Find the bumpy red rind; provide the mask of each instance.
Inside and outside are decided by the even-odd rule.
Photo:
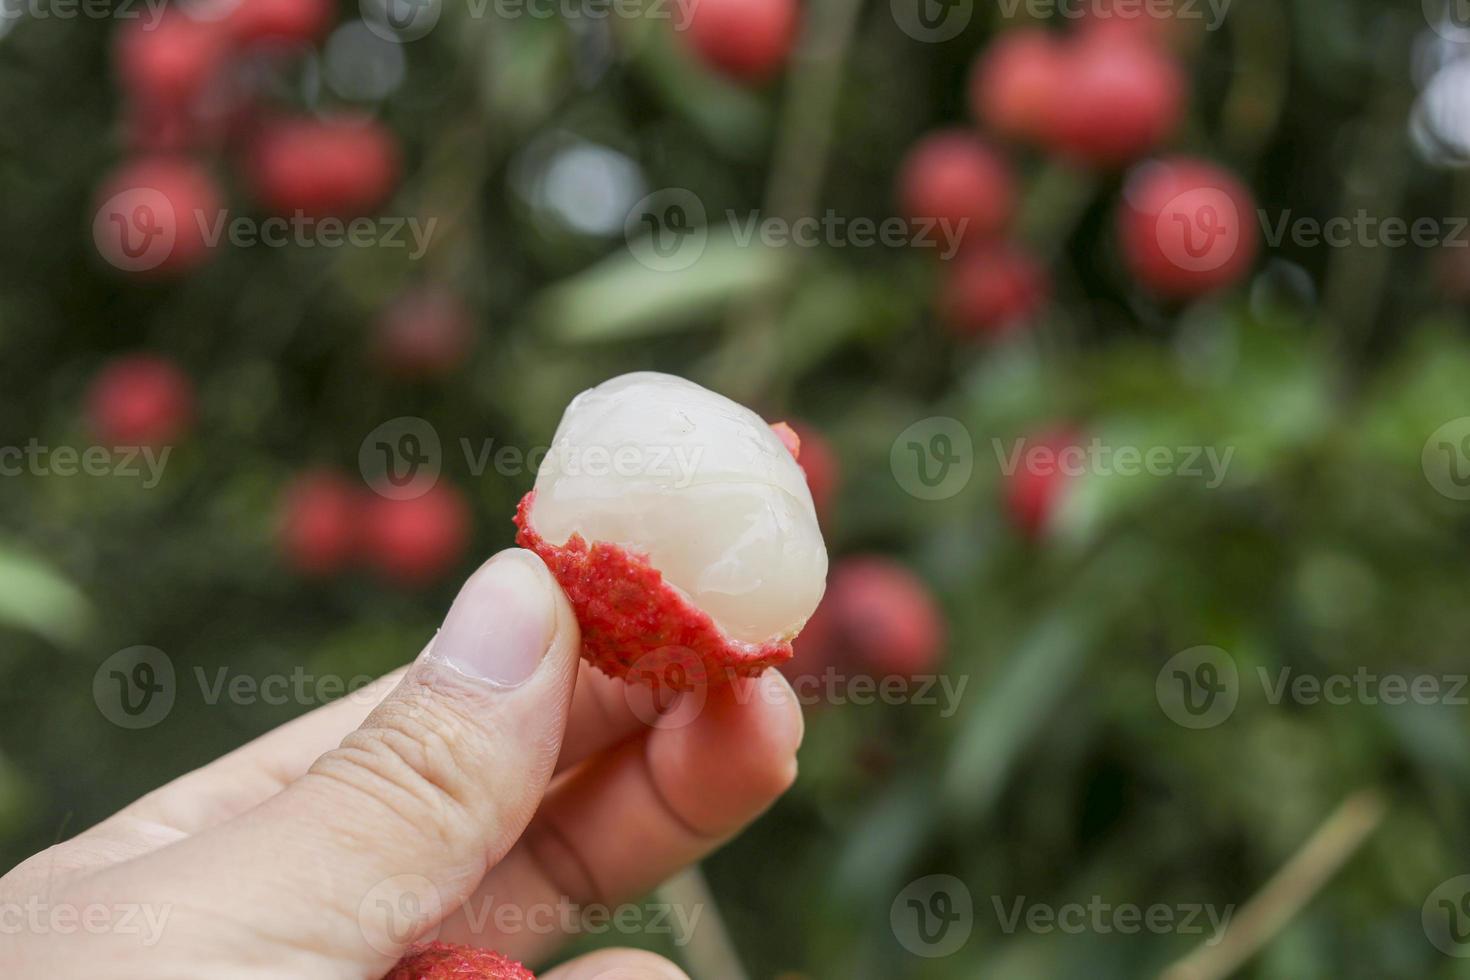
[[[413,947],[383,980],[536,980],[534,974],[521,964],[492,951],[473,947],[437,942]]]
[[[615,544],[588,541],[574,533],[564,545],[551,545],[532,528],[530,518],[535,490],[523,497],[516,514],[517,543],[542,558],[566,594],[580,622],[584,659],[610,676],[653,687],[685,690],[725,683],[737,676],[753,677],[792,658],[791,642],[777,639],[759,645],[742,643],[729,638],[708,614],[697,608],[642,556]]]

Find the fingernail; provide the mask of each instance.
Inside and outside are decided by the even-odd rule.
[[[473,574],[459,593],[433,643],[429,656],[475,679],[508,688],[519,687],[531,677],[546,654],[555,628],[556,608],[549,575],[534,554],[512,550],[496,556]]]

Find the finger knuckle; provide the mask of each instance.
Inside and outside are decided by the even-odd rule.
[[[494,806],[476,775],[486,772],[485,738],[475,729],[461,705],[422,688],[410,688],[382,704],[361,728],[346,738],[338,749],[321,758],[313,772],[346,783],[394,813],[418,833],[436,835],[447,847],[461,847],[478,839],[475,829],[483,822],[485,808]]]

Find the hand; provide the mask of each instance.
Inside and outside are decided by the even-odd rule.
[[[582,665],[578,627],[565,598],[541,562],[527,551],[497,554],[467,581],[435,638],[414,663],[354,697],[318,709],[147,796],[77,837],[33,856],[0,880],[0,907],[13,913],[0,935],[0,959],[13,977],[299,977],[377,980],[412,943],[428,938],[485,946],[533,964],[557,948],[569,923],[556,910],[609,906],[635,898],[710,851],[762,812],[794,779],[803,725],[797,700],[778,673],[711,692],[703,710],[683,727],[649,727],[631,709],[622,685]],[[549,975],[564,980],[613,976],[679,977],[684,974],[658,956],[610,950],[567,965]]]

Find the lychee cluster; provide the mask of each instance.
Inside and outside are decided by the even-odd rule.
[[[398,181],[400,152],[394,136],[377,121],[338,115],[304,115],[273,107],[269,90],[321,39],[335,18],[335,5],[327,0],[241,0],[233,5],[167,6],[157,18],[124,19],[115,36],[114,65],[124,102],[123,140],[129,155],[99,186],[96,240],[104,258],[122,270],[157,275],[178,274],[206,262],[225,197],[213,169],[218,160],[229,158],[257,204],[282,215],[351,217],[371,211],[388,197]]]
[[[389,583],[410,588],[434,583],[456,568],[465,554],[472,523],[469,504],[461,491],[442,480],[420,495],[397,500],[377,494],[331,469],[312,469],[298,475],[282,492],[279,508],[277,539],[284,561],[300,575],[319,578],[342,573],[361,564]]]
[[[1184,300],[1232,285],[1248,274],[1257,250],[1254,204],[1247,189],[1229,172],[1207,161],[1178,156],[1138,163],[1165,144],[1179,130],[1188,99],[1188,79],[1178,51],[1178,20],[1144,11],[1098,7],[1068,34],[1033,26],[1004,31],[979,53],[970,76],[969,103],[979,129],[951,128],[932,133],[913,147],[899,168],[897,198],[909,218],[952,230],[963,244],[943,270],[938,303],[940,317],[963,338],[997,338],[1035,322],[1048,304],[1052,277],[1038,254],[1015,238],[1012,227],[1021,185],[1005,147],[1039,153],[1071,168],[1105,174],[1133,164],[1117,216],[1117,239],[1124,267],[1138,285],[1162,300]]]

